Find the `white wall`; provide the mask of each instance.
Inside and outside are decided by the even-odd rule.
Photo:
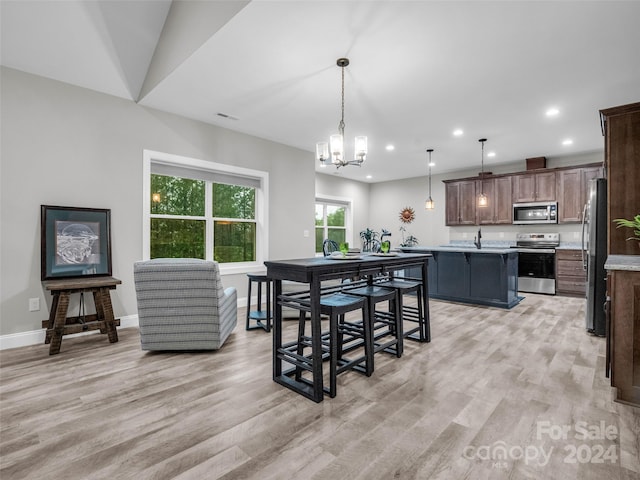
[[[141,240],[142,226],[142,154],[147,149],[270,172],[270,258],[307,257],[314,254],[314,237],[303,237],[304,230],[314,231],[314,161],[311,153],[140,106],[133,102],[1,67],[1,110],[0,301],[0,336],[41,329],[41,321],[47,318],[51,297],[43,288],[40,279],[40,204],[111,209],[113,275],[123,282],[112,295],[116,317],[134,315],[136,308],[132,269],[133,262],[142,258]],[[223,278],[224,285],[238,288],[240,297],[246,296],[246,275],[230,275]],[[42,309],[38,312],[28,312],[28,298],[39,297]]]

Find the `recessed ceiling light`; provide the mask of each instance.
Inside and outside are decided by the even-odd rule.
[[[387,151],[393,151],[395,149],[394,145],[390,144],[389,144],[385,147]]]
[[[546,111],[546,116],[550,116],[549,117],[555,116],[559,114],[559,110],[553,106]]]
[[[367,179],[371,179],[372,177],[372,175],[367,175],[366,177]]]
[[[492,151],[487,153],[487,157],[495,157],[496,155],[496,153]]]
[[[432,162],[428,163],[429,168],[430,167],[434,167],[435,166],[435,162]]]
[[[462,133],[464,133],[462,129],[457,129],[453,131],[453,135],[456,136],[460,136],[464,134]]]
[[[571,145],[573,144],[573,140],[571,139],[566,139],[562,141],[562,145],[569,146],[567,145]]]

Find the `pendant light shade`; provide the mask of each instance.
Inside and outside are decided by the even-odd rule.
[[[330,136],[329,143],[325,142],[318,142],[316,145],[316,160],[324,167],[329,164],[333,164],[338,168],[343,166],[352,165],[360,166],[365,161],[367,153],[367,136],[356,136],[354,144],[354,155],[353,160],[347,160],[345,156],[344,133],[344,68],[349,65],[349,59],[345,58],[338,58],[337,64],[341,69],[342,76],[341,103],[341,111],[342,115],[338,127],[338,133]]]
[[[435,204],[432,198],[431,193],[431,167],[434,165],[431,160],[431,154],[433,151],[433,149],[427,149],[428,157],[428,174],[429,190],[429,194],[428,198],[425,203],[425,209],[429,210],[433,210],[435,208]]]
[[[484,170],[483,166],[484,160],[484,143],[488,139],[483,138],[478,140],[481,144],[481,173],[480,177],[481,179],[480,183],[481,187],[481,192],[477,198],[477,207],[483,208],[488,206],[488,198],[483,189],[484,181]]]

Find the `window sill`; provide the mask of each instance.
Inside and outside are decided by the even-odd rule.
[[[222,276],[229,275],[236,275],[250,273],[266,273],[266,268],[263,264],[257,263],[251,262],[253,263],[244,263],[224,265],[220,264],[220,273]]]

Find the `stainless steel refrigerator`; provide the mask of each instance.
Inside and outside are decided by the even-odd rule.
[[[586,328],[588,332],[598,336],[605,336],[606,330],[605,325],[606,273],[604,266],[607,255],[607,191],[606,178],[596,178],[589,181],[589,194],[587,203],[584,208],[582,230],[582,244],[583,266],[587,272],[587,287]]]

